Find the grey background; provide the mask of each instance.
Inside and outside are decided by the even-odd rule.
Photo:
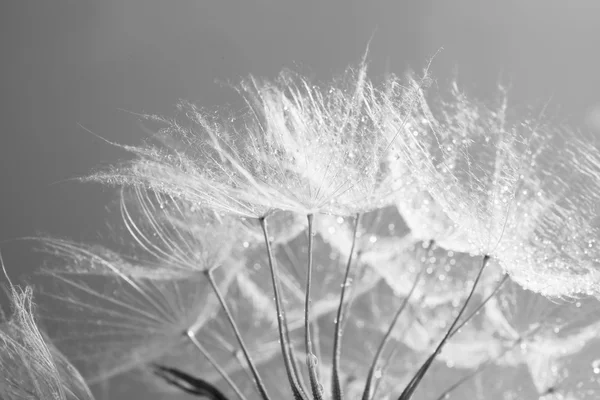
[[[25,0],[3,3],[0,14],[2,67],[0,157],[0,249],[10,273],[16,275],[33,270],[42,260],[31,249],[31,243],[14,239],[44,232],[93,242],[105,225],[104,205],[111,199],[111,191],[69,179],[87,174],[91,169],[128,157],[81,128],[77,123],[110,140],[121,143],[138,143],[145,135],[134,116],[120,110],[169,114],[179,97],[206,106],[224,105],[232,99],[232,92],[217,82],[234,82],[250,74],[273,78],[282,67],[290,67],[323,81],[360,60],[370,37],[374,34],[370,49],[371,75],[382,75],[387,69],[400,74],[408,67],[420,69],[439,48],[444,47],[433,63],[434,78],[448,78],[457,70],[461,81],[480,93],[488,93],[500,78],[512,82],[512,98],[521,103],[551,100],[564,114],[594,130],[600,101],[600,3],[596,0],[550,0],[362,1],[340,0],[302,1],[278,0],[232,1],[82,0]]]

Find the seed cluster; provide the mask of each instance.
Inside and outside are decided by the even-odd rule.
[[[39,294],[39,316],[49,337],[36,330],[29,288],[22,293],[13,287],[15,312],[0,331],[2,368],[21,356],[25,370],[0,381],[1,398],[18,398],[21,389],[31,398],[78,399],[92,398],[82,379],[94,384],[122,375],[143,381],[142,389],[174,398],[189,396],[216,400],[427,399],[595,399],[600,393],[599,333],[600,257],[596,199],[600,192],[600,147],[591,137],[533,112],[519,113],[508,106],[507,93],[500,89],[498,102],[486,103],[470,98],[454,85],[442,96],[433,92],[430,78],[386,76],[379,84],[370,81],[365,62],[330,83],[317,85],[287,70],[273,81],[250,78],[236,88],[247,107],[231,113],[213,112],[182,102],[175,117],[143,116],[163,126],[144,146],[119,146],[132,154],[132,160],[94,173],[84,180],[119,186],[117,209],[120,219],[116,244],[91,246],[52,237],[36,238],[49,262],[32,280]]]

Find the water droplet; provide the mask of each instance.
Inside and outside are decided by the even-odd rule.
[[[597,359],[592,362],[592,367],[594,374],[600,374],[600,359]]]

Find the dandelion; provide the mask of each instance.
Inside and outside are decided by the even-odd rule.
[[[70,363],[47,339],[44,333],[39,330],[36,321],[31,287],[19,288],[10,284],[10,290],[12,305],[12,314],[9,318],[0,320],[0,365],[2,372],[0,379],[0,397],[7,400],[28,399],[79,400],[94,399],[90,391],[80,374]]]
[[[272,82],[250,78],[237,87],[247,109],[224,118],[181,102],[177,119],[145,116],[165,126],[154,137],[160,144],[124,148],[136,155],[133,161],[94,174],[88,179],[122,186],[119,208],[128,241],[119,252],[98,246],[85,246],[58,239],[43,239],[46,251],[60,258],[62,266],[45,268],[61,292],[49,290],[45,308],[59,307],[70,316],[46,317],[58,344],[92,382],[135,371],[163,391],[213,399],[267,400],[292,397],[296,400],[388,399],[507,398],[573,395],[590,382],[560,372],[592,342],[598,326],[592,309],[598,300],[582,297],[574,306],[587,312],[575,315],[568,304],[558,307],[537,293],[528,300],[507,274],[521,284],[542,293],[566,296],[595,293],[592,196],[583,189],[596,188],[596,156],[573,143],[554,165],[544,158],[555,153],[556,132],[572,135],[567,129],[550,127],[535,120],[511,123],[505,102],[493,111],[455,91],[451,100],[434,105],[427,101],[422,83],[388,76],[380,86],[367,80],[365,63],[322,89],[288,71]],[[551,174],[573,168],[569,181]],[[521,377],[517,385],[497,378],[502,373],[509,379]],[[570,234],[569,240],[554,231],[560,227]],[[527,324],[521,323],[520,313],[527,314]]]
[[[366,77],[366,67],[364,63],[355,71],[350,69],[343,78],[323,89],[288,71],[282,73],[276,82],[261,82],[253,77],[236,88],[248,105],[248,111],[239,116],[219,119],[189,103],[181,103],[178,108],[183,117],[170,120],[156,116],[145,116],[150,119],[159,121],[166,126],[157,135],[166,147],[123,147],[136,155],[137,159],[120,167],[94,174],[89,179],[109,183],[142,186],[218,212],[259,219],[276,210],[289,210],[301,215],[322,213],[352,215],[365,210],[377,208],[390,202],[390,189],[383,171],[384,157],[397,134],[398,124],[404,123],[416,101],[417,91],[390,79],[384,89],[377,89]],[[385,105],[393,99],[396,105],[394,115]]]
[[[389,181],[384,156],[397,136],[415,101],[416,89],[390,84],[384,91],[376,89],[366,78],[366,66],[364,62],[356,72],[350,71],[339,85],[332,85],[323,91],[303,79],[288,72],[281,74],[277,83],[260,82],[252,78],[237,89],[248,105],[248,111],[240,117],[233,117],[227,121],[215,121],[193,105],[181,104],[179,108],[186,118],[184,122],[156,117],[149,117],[167,124],[159,135],[166,148],[126,148],[137,155],[138,159],[123,167],[93,175],[90,179],[103,182],[139,186],[212,210],[217,213],[258,219],[262,227],[269,260],[278,315],[283,315],[279,327],[281,345],[290,379],[294,379],[285,339],[284,314],[278,282],[278,267],[273,263],[266,217],[274,211],[291,211],[307,217],[308,231],[308,251],[305,305],[305,332],[312,391],[319,399],[318,384],[311,361],[310,310],[314,213],[326,213],[344,215],[354,214],[386,204],[395,188]],[[397,106],[393,115],[384,105],[392,100],[387,97],[395,97]],[[301,396],[298,385],[293,382],[295,397]]]
[[[454,86],[451,101],[439,100],[439,107],[423,105],[423,124],[414,128],[418,136],[405,136],[413,143],[400,150],[427,194],[418,211],[425,221],[441,221],[441,227],[434,222],[426,222],[425,228],[448,249],[476,254],[486,254],[498,259],[511,276],[525,287],[550,296],[573,296],[579,294],[597,294],[598,281],[596,239],[598,232],[594,223],[596,216],[594,197],[600,183],[600,161],[595,143],[581,133],[562,126],[555,127],[536,118],[516,120],[510,115],[505,95],[497,108],[491,108],[468,98]]]

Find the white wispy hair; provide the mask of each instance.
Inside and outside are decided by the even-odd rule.
[[[155,360],[180,345],[185,339],[185,331],[198,329],[215,315],[219,305],[205,276],[210,269],[218,268],[219,286],[225,291],[235,272],[245,263],[242,251],[255,235],[252,228],[240,221],[203,212],[189,204],[162,194],[135,187],[130,190],[122,190],[119,204],[125,231],[130,239],[127,248],[122,251],[114,251],[101,245],[87,246],[68,240],[48,237],[39,239],[41,250],[51,258],[36,279],[44,297],[44,319],[52,329],[51,333],[56,343],[81,370],[89,381],[104,380]]]
[[[246,271],[241,270],[236,273],[227,289],[229,311],[235,320],[238,328],[243,332],[244,338],[255,365],[263,372],[266,365],[276,358],[281,373],[283,365],[280,356],[280,346],[278,342],[276,316],[271,296],[261,288],[257,288],[257,283],[250,280]],[[230,379],[235,382],[241,392],[249,398],[256,398],[256,392],[252,380],[248,378],[246,361],[244,360],[237,341],[231,330],[223,309],[219,309],[212,318],[199,328],[196,334],[197,341]],[[160,357],[155,363],[172,367],[214,383],[223,392],[234,397],[235,395],[211,362],[191,346],[178,346]],[[270,378],[265,381],[270,393],[279,385],[278,391],[286,392],[278,379],[271,379],[271,375],[266,375]],[[154,382],[160,386],[165,386],[167,382]]]
[[[461,298],[465,297],[469,284],[475,278],[481,264],[481,258],[472,256],[466,253],[457,253],[438,246],[433,246],[428,255],[423,255],[423,249],[427,244],[420,242],[408,244],[401,239],[397,238],[380,239],[362,253],[361,260],[382,276],[398,296],[407,296],[411,289],[412,283],[417,277],[422,269],[426,270],[421,279],[422,283],[415,289],[413,301],[424,307],[435,307],[447,304],[456,304]],[[501,268],[493,261],[479,286],[482,290],[493,287],[501,276]]]
[[[247,217],[263,217],[275,210],[288,210],[303,215],[318,213],[348,215],[382,206],[390,202],[394,186],[389,184],[389,176],[384,157],[408,119],[420,93],[415,86],[403,86],[396,77],[388,78],[381,88],[376,88],[366,77],[366,67],[364,63],[355,70],[349,69],[341,79],[321,88],[286,70],[273,83],[250,78],[236,88],[247,104],[247,110],[240,115],[233,115],[229,118],[217,118],[189,103],[179,103],[180,118],[168,119],[155,116],[145,116],[166,125],[157,135],[166,146],[123,147],[136,155],[137,159],[111,170],[99,172],[88,178],[107,183],[142,186],[218,212]]]
[[[243,244],[255,246],[263,241],[258,227],[239,219],[220,216],[209,210],[200,209],[195,205],[161,193],[147,190],[143,187],[135,186],[131,188],[121,188],[120,209],[123,222],[135,248],[135,254],[145,265],[145,270],[151,270],[153,265],[160,266],[162,270],[167,269],[202,273],[209,269],[226,264],[232,260],[237,261],[243,259]]]
[[[432,238],[452,250],[489,255],[499,260],[504,268],[525,287],[549,296],[572,296],[584,294],[600,295],[600,272],[597,267],[600,255],[596,241],[600,232],[596,226],[597,210],[594,197],[600,190],[600,155],[596,141],[580,132],[536,117],[516,118],[511,115],[504,92],[498,105],[490,108],[484,103],[469,98],[454,85],[449,100],[437,98],[422,106],[423,123],[405,138],[413,144],[403,149],[399,149],[421,187],[431,197],[433,210],[440,210],[454,225],[445,224],[442,230],[431,229]],[[431,211],[431,206],[418,211],[428,227],[430,217],[437,218],[440,213]]]
[[[206,281],[202,274],[173,274],[171,268],[147,270],[143,265],[137,265],[133,268],[114,253],[99,247],[94,248],[93,253],[75,243],[68,243],[69,253],[64,250],[67,243],[63,242],[61,248],[60,261],[45,269],[35,282],[40,289],[42,316],[51,337],[59,349],[68,356],[90,382],[98,382],[153,361],[183,342],[183,333],[192,326],[200,327],[214,315],[218,306]]]
[[[0,398],[7,400],[21,400],[25,399],[40,400],[92,400],[93,396],[80,374],[60,352],[48,341],[45,335],[38,328],[34,314],[34,306],[32,298],[32,288],[28,286],[23,289],[11,285],[12,305],[12,316],[6,320],[0,320],[0,383]]]
[[[593,298],[582,299],[577,301],[551,300],[541,295],[524,289],[514,282],[508,282],[495,297],[488,302],[485,309],[485,327],[495,332],[498,338],[513,341],[517,346],[502,358],[497,360],[498,364],[514,369],[527,368],[532,382],[540,399],[546,400],[567,399],[589,399],[596,398],[600,392],[600,383],[594,376],[600,372],[600,361],[593,363],[597,357],[594,350],[599,344],[600,325],[598,318],[597,300]]]
[[[585,327],[579,332],[566,337],[549,336],[540,338],[525,344],[520,354],[521,362],[527,366],[534,384],[541,395],[540,400],[583,400],[596,398],[600,393],[600,383],[592,376],[598,374],[600,362],[594,355],[588,354],[599,344],[598,338],[598,327]]]

